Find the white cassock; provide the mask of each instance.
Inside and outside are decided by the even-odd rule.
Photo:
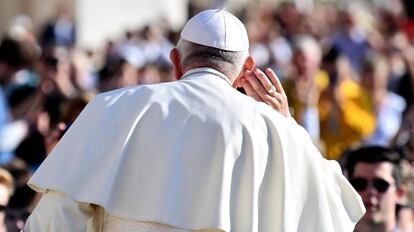
[[[351,231],[364,212],[362,201],[343,175],[337,162],[325,160],[312,143],[307,133],[292,119],[286,118],[268,106],[240,93],[228,85],[224,75],[210,68],[199,68],[187,72],[182,80],[175,82],[126,88],[100,94],[90,103],[30,180],[29,185],[37,191],[44,193],[43,198],[28,220],[24,231],[44,232],[49,231],[69,232],[88,231],[183,231],[211,229],[235,232],[273,232],[278,231],[334,232]],[[172,229],[142,229],[149,222]],[[129,223],[130,229],[115,229]],[[137,229],[131,229],[135,223]]]

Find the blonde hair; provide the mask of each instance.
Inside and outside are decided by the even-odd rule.
[[[14,190],[14,181],[12,175],[6,170],[2,168],[0,168],[0,184],[4,185],[7,189],[10,197],[13,194]]]

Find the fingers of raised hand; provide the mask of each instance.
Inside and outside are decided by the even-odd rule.
[[[284,107],[284,100],[282,95],[278,93],[275,93],[274,96],[270,94],[268,94],[263,97],[263,101],[269,105],[276,110],[280,112]]]
[[[272,69],[268,68],[265,71],[270,80],[275,87],[277,92],[278,92],[285,95],[285,93],[281,83],[279,80],[279,79],[275,73],[274,73]]]
[[[285,93],[281,83],[275,73],[269,68],[265,69],[265,73],[258,69],[255,69],[253,73],[246,73],[246,76],[252,85],[257,94],[262,100],[264,102],[287,117],[290,117],[289,106],[288,107],[287,97]]]
[[[244,90],[246,94],[247,95],[253,98],[257,101],[261,101],[261,98],[259,97],[257,93],[252,86],[249,81],[246,80],[246,78],[243,78],[241,81],[241,86]]]
[[[255,75],[260,82],[262,86],[263,86],[267,93],[273,96],[274,96],[277,90],[277,89],[267,75],[264,73],[259,69],[255,69],[254,72]]]
[[[282,85],[279,79],[273,71],[272,69],[268,68],[265,71],[267,75],[271,81],[276,90],[277,94],[278,100],[283,103],[284,106],[288,107],[287,102],[287,97]]]
[[[269,94],[265,88],[265,87],[260,81],[258,76],[254,75],[256,74],[250,71],[246,71],[246,79],[258,96],[264,101],[266,100],[266,96],[269,96]],[[264,77],[259,77],[261,78],[263,78]],[[265,77],[266,79],[268,78],[266,77]],[[270,83],[269,87],[271,85]],[[270,82],[269,79],[268,81]]]

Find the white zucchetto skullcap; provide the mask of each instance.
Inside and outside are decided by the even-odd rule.
[[[242,51],[248,51],[249,43],[246,28],[240,20],[230,13],[223,9],[213,9],[200,12],[189,20],[185,25],[181,33],[181,38],[190,42],[223,50],[239,52]]]

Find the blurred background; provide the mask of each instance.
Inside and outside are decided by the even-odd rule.
[[[179,38],[180,29],[189,17],[204,9],[225,7],[243,21],[248,31],[250,42],[250,53],[260,68],[270,67],[277,73],[286,91],[292,115],[309,133],[315,144],[326,158],[338,160],[342,164],[348,150],[363,144],[378,144],[398,150],[407,180],[413,181],[414,166],[414,2],[409,0],[293,0],[289,1],[273,0],[201,0],[197,1],[183,0],[41,0],[0,0],[0,231],[19,231],[36,203],[39,196],[26,186],[26,182],[90,100],[98,93],[128,86],[174,81],[173,72],[168,54]],[[411,189],[407,202],[413,203],[414,195]]]

